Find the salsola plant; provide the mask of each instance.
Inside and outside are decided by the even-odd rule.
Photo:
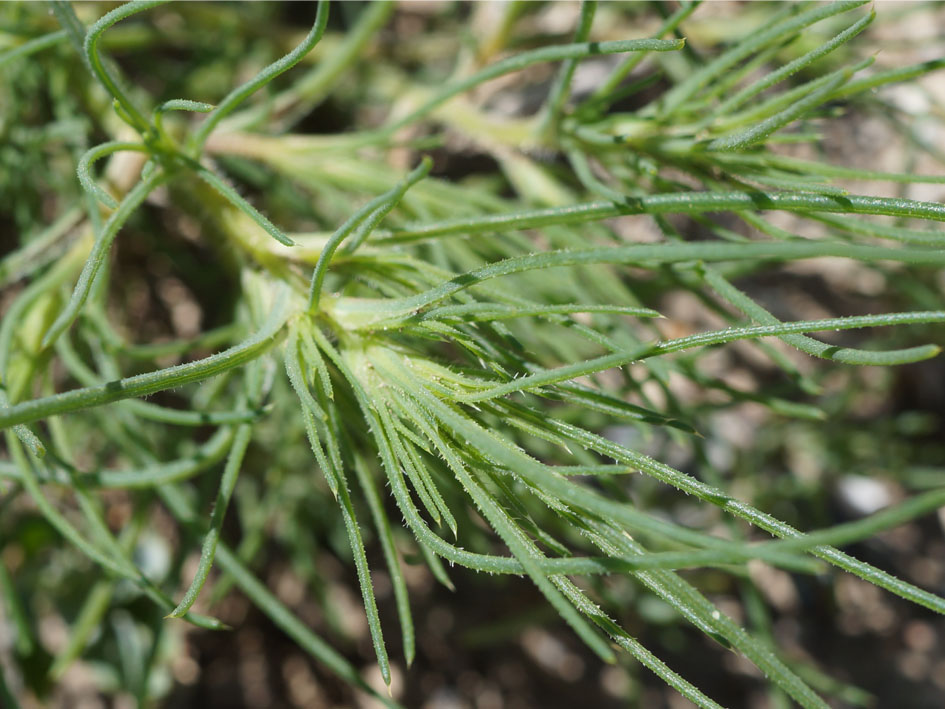
[[[329,30],[329,4],[318,3],[314,25],[296,47],[227,93],[158,100],[126,81],[105,48],[162,46],[150,28],[200,24],[207,8],[149,0],[118,6],[87,27],[67,2],[53,2],[54,18],[22,8],[11,12],[3,70],[25,78],[41,60],[55,66],[63,123],[81,135],[66,142],[79,180],[34,175],[25,184],[59,193],[46,228],[27,229],[0,262],[0,283],[10,291],[0,328],[0,421],[5,430],[0,531],[16,544],[14,520],[35,509],[71,549],[96,565],[97,582],[74,599],[67,642],[43,671],[54,680],[87,648],[117,595],[146,596],[156,610],[150,650],[126,654],[119,684],[145,702],[161,636],[180,619],[218,629],[212,606],[234,585],[303,648],[346,682],[371,692],[350,660],[311,630],[252,572],[271,533],[300,560],[308,537],[342,524],[382,678],[390,683],[390,651],[410,665],[417,644],[402,555],[419,556],[437,580],[450,587],[450,566],[527,577],[582,641],[606,663],[626,652],[699,707],[719,705],[620,626],[622,588],[644,589],[701,632],[743,656],[764,674],[772,696],[808,707],[826,706],[822,693],[859,697],[775,646],[761,610],[748,630],[710,602],[693,570],[716,570],[750,589],[749,562],[820,576],[833,567],[940,614],[945,599],[839,550],[945,505],[945,489],[935,485],[867,518],[818,530],[801,518],[793,527],[744,494],[704,454],[692,465],[672,467],[657,454],[673,446],[705,451],[710,406],[684,397],[681,390],[714,391],[730,405],[752,400],[777,420],[823,421],[823,377],[840,367],[911,364],[937,356],[938,324],[945,320],[933,277],[944,262],[941,203],[855,194],[850,182],[943,183],[944,178],[868,171],[797,157],[787,147],[818,144],[821,121],[880,87],[937,70],[942,61],[880,71],[850,49],[876,16],[860,1],[764,7],[764,23],[705,56],[685,45],[685,28],[698,26],[697,2],[680,3],[647,38],[611,39],[598,15],[622,9],[583,2],[572,36],[561,43],[515,37],[526,8],[514,2],[460,55],[446,80],[411,76],[372,44],[396,10],[381,1],[361,8],[344,33]],[[161,253],[173,227],[190,224],[204,261],[188,269],[193,285],[223,300],[225,322],[186,339],[149,343],[121,311],[122,272],[108,259],[123,228],[157,231],[140,253]],[[853,262],[880,276],[899,311],[789,322],[740,283],[779,276],[782,266],[825,257]],[[366,100],[387,108],[336,134],[289,132],[334,92],[353,93],[342,78],[359,70]],[[707,353],[742,340],[773,374],[758,391],[742,391],[701,370]],[[16,634],[13,656],[31,658],[38,642],[24,597],[34,579],[28,560],[12,575],[0,565],[5,614]],[[403,647],[386,644],[366,547],[380,550],[392,588]],[[181,534],[168,572],[144,568],[139,545],[159,517]],[[515,113],[497,109],[502,91],[547,66],[556,66],[538,106]],[[724,324],[697,332],[659,312],[667,297],[681,292]],[[451,180],[436,159],[468,149],[488,154],[492,171]],[[883,327],[877,339],[815,338],[816,333]],[[690,499],[702,515],[686,522],[669,511],[676,495]],[[1,687],[11,707],[25,679],[13,668]],[[225,542],[224,521],[237,515],[242,533],[234,547]],[[575,79],[587,65],[604,71],[589,90]],[[108,516],[118,498],[125,502],[120,530]],[[36,132],[39,140],[57,140],[53,123]],[[221,90],[207,73],[191,86]],[[220,9],[237,27],[243,9]],[[794,350],[830,363],[801,364]],[[26,205],[17,225],[39,221]],[[143,209],[157,225],[134,226]],[[181,565],[199,547],[199,565]]]

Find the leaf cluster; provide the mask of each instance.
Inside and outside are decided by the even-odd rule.
[[[763,610],[747,629],[719,609],[700,586],[699,572],[721,573],[753,594],[748,563],[823,577],[832,566],[936,613],[945,613],[945,599],[841,549],[945,506],[941,477],[925,476],[921,491],[871,516],[839,525],[781,521],[763,492],[749,500],[710,462],[707,424],[720,409],[752,403],[786,427],[819,424],[848,405],[823,394],[829,371],[865,365],[909,365],[938,356],[945,313],[934,280],[945,262],[942,203],[852,193],[852,181],[941,184],[945,178],[842,167],[783,149],[817,146],[821,120],[879,87],[941,69],[941,62],[877,72],[847,46],[877,18],[862,0],[780,6],[755,30],[704,57],[682,39],[700,4],[685,1],[645,38],[599,40],[600,14],[616,10],[584,1],[572,37],[509,50],[525,12],[513,2],[495,27],[443,77],[423,81],[392,63],[363,68],[395,9],[382,1],[367,6],[341,31],[330,29],[328,2],[319,2],[312,27],[296,45],[211,105],[198,96],[157,100],[126,80],[104,47],[163,41],[118,25],[131,18],[230,13],[141,0],[118,6],[87,27],[67,2],[51,3],[60,28],[19,39],[0,56],[0,66],[19,67],[48,52],[79,58],[96,84],[81,98],[105,140],[73,156],[80,192],[51,178],[28,183],[57,193],[59,215],[0,260],[0,285],[18,288],[0,322],[0,424],[5,434],[0,510],[19,510],[27,499],[44,523],[78,552],[67,568],[98,579],[82,597],[71,597],[70,638],[43,673],[54,680],[91,645],[106,616],[120,631],[122,598],[146,598],[153,641],[122,652],[120,685],[144,703],[152,694],[169,617],[220,630],[222,621],[192,609],[210,607],[234,585],[301,647],[346,682],[395,705],[366,684],[351,660],[308,626],[255,575],[267,543],[281,543],[320,599],[326,596],[310,557],[325,545],[353,563],[380,674],[389,686],[392,669],[369,551],[378,550],[390,579],[405,663],[413,662],[418,648],[404,555],[417,555],[435,580],[452,589],[450,567],[526,577],[583,642],[606,663],[624,651],[697,706],[720,705],[626,629],[619,602],[633,588],[659,599],[687,624],[746,658],[764,674],[772,697],[810,707],[828,706],[822,694],[863,698],[778,648]],[[109,261],[120,232],[160,208],[179,224],[197,223],[212,277],[235,284],[230,319],[191,337],[137,344],[108,304],[123,275]],[[799,263],[828,257],[855,264],[886,284],[878,313],[786,318],[748,286]],[[342,77],[366,71],[370,97],[390,102],[386,120],[335,134],[290,132],[331,96],[349,91]],[[524,116],[502,116],[476,95],[550,65],[541,105]],[[706,359],[740,346],[765,362],[775,384],[744,390],[704,371]],[[38,640],[21,596],[28,572],[15,579],[0,564],[0,587],[24,668],[36,659]],[[486,152],[496,169],[483,177],[438,174],[435,156],[457,141]],[[149,569],[140,554],[160,508],[181,538],[171,568]],[[672,295],[686,294],[721,325],[673,333]],[[128,182],[96,176],[97,163],[126,156],[140,157]],[[666,511],[679,492],[704,514],[701,527]],[[693,450],[700,465],[674,466],[660,460],[673,445]],[[579,69],[592,65],[608,71],[591,90],[578,86]],[[128,500],[120,530],[110,522],[110,494]],[[258,187],[272,219],[242,194],[245,185]],[[244,532],[232,545],[224,523],[235,514]],[[183,577],[186,550],[200,550],[195,572]],[[51,141],[52,122],[28,139]],[[847,332],[873,328],[881,334],[861,339]],[[12,698],[10,677],[0,675],[0,689]],[[36,221],[32,209],[17,214],[17,223]],[[687,388],[721,397],[686,397]],[[812,368],[797,352],[826,362]],[[304,436],[313,455],[298,453]]]

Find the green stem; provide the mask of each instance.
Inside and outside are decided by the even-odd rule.
[[[162,170],[155,170],[138,182],[124,198],[104,225],[94,244],[76,285],[69,303],[65,309],[53,323],[43,339],[43,347],[47,347],[52,343],[71,325],[78,315],[89,295],[95,278],[103,264],[110,248],[121,228],[137,207],[141,205],[151,192],[167,180],[169,176]]]
[[[443,88],[419,107],[401,118],[383,127],[378,133],[385,136],[395,133],[401,128],[423,117],[453,97],[491,79],[521,70],[530,65],[565,60],[576,60],[592,56],[639,51],[672,51],[680,49],[685,43],[681,40],[638,39],[601,42],[587,42],[548,47],[525,52],[497,62],[466,78]]]
[[[12,407],[0,410],[0,429],[45,418],[49,416],[72,412],[121,400],[146,396],[161,391],[209,378],[254,359],[273,346],[288,316],[288,291],[283,289],[267,321],[257,333],[242,343],[217,354],[198,360],[135,376],[20,403]]]
[[[4,52],[0,54],[0,68],[14,61],[53,46],[54,46],[69,36],[66,30],[60,30],[30,40],[18,46]]]
[[[301,44],[288,54],[268,66],[248,81],[230,92],[219,104],[195,132],[190,142],[190,153],[192,157],[199,156],[207,139],[219,122],[239,106],[244,100],[278,76],[294,66],[319,42],[327,26],[329,11],[329,3],[325,0],[319,0],[315,21],[312,28]]]
[[[166,3],[171,0],[137,0],[120,6],[99,19],[88,31],[84,44],[84,50],[93,72],[105,88],[115,99],[119,107],[130,121],[132,126],[144,136],[150,129],[148,121],[131,101],[119,84],[106,67],[98,49],[99,40],[106,30],[118,22],[130,16]]]
[[[370,234],[371,232],[402,198],[409,188],[428,175],[432,165],[432,160],[425,156],[420,165],[408,174],[405,179],[389,191],[372,200],[362,207],[335,231],[324,246],[315,267],[310,285],[308,312],[314,312],[318,307],[322,289],[327,270],[336,251],[347,237],[354,232],[349,252],[353,252]]]
[[[590,222],[613,217],[636,214],[698,214],[711,212],[780,210],[801,213],[810,212],[814,213],[867,214],[924,219],[945,222],[945,207],[942,203],[855,195],[833,196],[804,193],[743,191],[739,192],[677,192],[627,198],[622,202],[604,201],[502,214],[451,219],[387,232],[378,232],[373,243],[403,243],[443,236],[540,228],[548,226]]]

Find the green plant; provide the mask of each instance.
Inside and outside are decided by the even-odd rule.
[[[115,685],[148,702],[170,617],[218,630],[221,621],[191,609],[200,598],[220,599],[234,584],[295,641],[343,680],[374,694],[351,662],[294,615],[252,571],[269,534],[285,544],[303,574],[313,561],[300,559],[323,543],[306,525],[348,540],[381,677],[390,685],[390,667],[366,544],[380,551],[390,580],[407,665],[417,650],[402,554],[419,554],[437,581],[452,585],[443,562],[490,573],[525,575],[587,646],[608,663],[624,650],[697,706],[719,705],[645,647],[613,618],[631,587],[644,588],[698,630],[744,656],[765,675],[773,701],[825,707],[821,694],[861,698],[775,646],[763,609],[754,614],[750,633],[711,603],[687,569],[723,572],[752,596],[749,560],[800,574],[824,574],[828,564],[939,614],[945,599],[838,549],[945,506],[942,481],[871,517],[814,531],[803,517],[791,525],[740,495],[712,463],[699,429],[717,406],[680,396],[678,381],[722,394],[724,405],[755,401],[781,421],[823,421],[848,404],[820,393],[831,368],[852,365],[902,365],[934,358],[941,348],[911,338],[940,339],[945,314],[933,279],[945,261],[942,230],[912,223],[945,221],[941,203],[852,194],[842,180],[942,184],[945,178],[847,168],[783,153],[777,145],[817,144],[816,121],[878,86],[932,72],[942,61],[862,75],[874,59],[857,61],[846,45],[875,19],[861,1],[765,8],[766,29],[744,35],[709,60],[689,54],[677,34],[699,3],[684,3],[647,39],[592,41],[596,4],[583,3],[573,41],[518,51],[499,61],[525,8],[512,3],[497,26],[439,87],[379,62],[369,79],[373,96],[394,105],[386,121],[363,130],[316,136],[284,133],[340,86],[394,10],[386,2],[368,5],[307,71],[284,84],[279,77],[306,58],[326,32],[329,4],[320,2],[313,27],[300,43],[212,105],[192,98],[162,100],[152,110],[102,51],[120,22],[146,11],[200,15],[207,7],[165,6],[161,0],[122,4],[86,29],[66,2],[51,5],[62,27],[8,49],[0,64],[28,75],[27,55],[56,50],[61,73],[76,49],[99,86],[58,101],[67,117],[87,110],[101,144],[72,146],[80,186],[37,178],[27,188],[57,190],[56,220],[3,256],[0,283],[25,284],[7,304],[0,331],[0,423],[6,430],[3,511],[29,504],[81,557],[66,563],[99,581],[71,603],[69,639],[32,687],[59,677],[89,643],[116,594],[151,599],[150,640],[126,652]],[[203,254],[188,274],[224,302],[219,326],[163,343],[135,344],[134,316],[122,311],[121,266],[108,263],[116,238],[144,209],[169,213],[163,223],[196,230]],[[884,282],[883,313],[784,321],[738,283],[786,264],[827,257],[853,261]],[[495,78],[560,61],[541,108],[526,117],[502,116],[462,97]],[[777,369],[773,386],[745,392],[701,370],[710,347],[744,341]],[[491,156],[494,171],[460,180],[430,177],[435,162],[423,156],[412,171],[390,167],[395,156],[447,149],[457,134]],[[664,336],[659,305],[672,293],[688,293],[727,326]],[[153,574],[133,555],[160,509],[183,537],[167,570]],[[6,614],[16,628],[16,656],[35,659],[38,643],[20,579],[0,570]],[[608,427],[617,421],[653,451],[676,444],[697,451],[700,464],[681,471],[619,440]],[[573,77],[580,62],[625,53],[595,90],[572,100]],[[667,487],[699,500],[700,525],[664,513]],[[124,175],[104,185],[93,173],[96,162],[121,153],[140,155]],[[819,340],[809,333],[893,326],[873,340]],[[271,219],[251,204],[225,174],[261,188]],[[779,342],[837,365],[810,370],[774,343]],[[7,24],[31,34],[45,22],[20,8]],[[630,230],[641,228],[643,214],[659,229],[654,243],[637,243]],[[242,534],[229,546],[223,524],[236,505]],[[121,529],[108,519],[116,490],[125,491]],[[3,521],[4,534],[22,546],[28,531]],[[297,454],[306,436],[318,470]],[[185,572],[183,560],[198,545],[197,570]],[[796,216],[787,227],[769,218],[773,211]],[[126,43],[160,43],[127,30]],[[221,571],[212,592],[203,590],[214,566]],[[312,231],[289,232],[275,224],[307,224]],[[257,92],[275,83],[274,93],[251,104]],[[18,225],[39,221],[35,212],[19,214]],[[629,111],[620,102],[653,95]]]

